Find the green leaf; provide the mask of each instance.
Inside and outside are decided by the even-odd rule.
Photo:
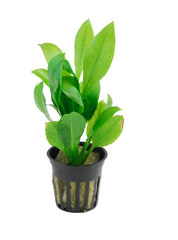
[[[62,71],[64,58],[64,54],[60,54],[51,59],[51,60],[48,65],[48,72],[49,84],[51,92],[51,94],[52,98],[55,103],[55,104],[59,109],[60,99],[62,84]]]
[[[33,73],[37,76],[49,87],[48,75],[48,71],[45,69],[35,69],[37,70],[33,70],[32,73]]]
[[[106,122],[99,128],[95,132],[92,136],[92,139],[93,147],[103,147],[108,145],[114,142],[120,135],[122,131],[123,127],[123,117],[121,116],[115,116],[111,118]]]
[[[63,92],[62,90],[60,98],[60,104],[59,108],[62,115],[66,114],[71,112],[71,108],[72,100],[66,96]]]
[[[70,82],[73,86],[79,90],[80,90],[79,83],[78,79],[76,77],[69,75],[71,76],[63,76],[63,81],[70,81]]]
[[[71,74],[64,70],[62,70],[62,75],[65,76],[71,76]]]
[[[74,60],[75,66],[75,71],[76,75],[78,78],[79,79],[83,69],[83,62],[86,51],[90,43],[94,36],[93,30],[89,18],[88,20],[84,22],[78,31],[76,35],[75,42],[75,56]]]
[[[83,95],[87,95],[87,94],[94,86],[107,72],[111,64],[114,54],[115,44],[115,40],[114,25],[112,21],[110,24],[106,26],[103,30],[96,35],[91,42],[87,50],[86,54],[84,58],[83,73]]]
[[[79,83],[77,78],[73,76],[63,76],[62,81],[62,90],[60,98],[60,106],[59,106],[61,114],[63,115],[67,113],[70,113],[74,111],[80,113],[82,113],[84,108],[82,101],[81,95],[79,89]],[[63,85],[67,86],[66,87],[64,90]],[[76,102],[80,103],[82,105],[77,104]],[[69,84],[66,83],[69,82]],[[69,86],[70,83],[70,88]]]
[[[68,108],[71,110],[66,112],[70,112],[75,111],[76,104],[75,103],[79,104],[81,107],[80,108],[80,112],[83,112],[83,104],[79,90],[79,81],[76,76],[72,69],[72,68],[69,62],[65,59],[64,58],[63,67],[63,79],[65,87],[65,88],[63,92],[65,91],[65,95],[67,96],[63,98],[69,97],[70,98],[68,101],[68,98],[66,104],[70,104],[70,106]],[[71,85],[72,83],[73,87],[72,85],[71,87],[71,92],[69,88],[69,84]],[[70,99],[74,100],[71,102]],[[67,87],[67,83],[68,81],[68,85]],[[67,80],[67,81],[64,80],[68,79]],[[79,107],[80,106],[76,107],[79,108]],[[69,74],[71,75],[66,75]],[[70,83],[69,81],[70,78]],[[65,74],[66,73],[68,74]],[[71,76],[72,75],[74,76]],[[73,102],[74,101],[74,104]]]
[[[71,74],[76,77],[75,73],[74,73],[70,64],[68,61],[69,60],[64,59],[63,66],[63,70],[70,74]]]
[[[37,84],[34,90],[34,98],[36,105],[42,113],[44,113],[48,120],[51,121],[52,121],[47,110],[46,104],[46,100],[44,95],[43,92],[43,82],[42,82],[38,84]]]
[[[78,148],[81,136],[83,134],[86,123],[85,119],[79,114],[75,112],[72,112],[72,113],[64,115],[59,122],[58,126],[58,130],[64,144],[64,147],[67,148],[68,151],[72,160],[73,165],[77,164],[78,156]]]
[[[70,63],[65,59],[64,58],[63,67],[63,77],[66,78],[64,77],[68,78],[70,76],[71,78],[71,80],[77,89],[79,90],[79,81],[72,69]],[[69,75],[67,75],[68,73]],[[71,76],[72,75],[74,76]]]
[[[67,149],[71,147],[71,135],[70,128],[65,122],[63,119],[63,116],[60,121],[59,119],[59,121],[57,127],[58,132],[61,138],[65,148]]]
[[[87,128],[87,136],[89,137],[90,134],[95,124],[95,123],[100,115],[101,113],[104,109],[106,105],[107,104],[103,101],[100,101],[98,104],[96,109],[92,117],[88,123]]]
[[[62,90],[65,95],[74,101],[78,104],[82,106],[83,106],[83,103],[81,95],[79,91],[75,86],[71,80],[73,80],[73,78],[71,77],[65,77],[64,79],[63,77],[62,86]]]
[[[46,134],[46,137],[50,145],[51,145],[63,151],[64,151],[64,145],[61,137],[58,131],[58,122],[54,121],[47,123],[46,124],[45,130]]]
[[[82,97],[84,105],[84,112],[82,114],[85,118],[87,120],[91,119],[92,115],[93,115],[95,110],[96,110],[98,102],[100,91],[100,83],[98,82],[90,92],[86,95]]]
[[[51,59],[55,57],[56,55],[61,54],[63,53],[61,49],[55,45],[50,43],[42,43],[44,44],[39,44],[39,45],[41,48],[46,59],[47,63],[49,63]]]
[[[97,132],[98,128],[99,128],[109,120],[114,114],[120,110],[120,108],[118,107],[111,107],[109,108],[108,108],[101,112],[100,113],[97,120],[96,121],[93,127],[92,132],[91,134],[93,135],[96,130]]]
[[[112,106],[112,99],[110,95],[108,93],[108,98],[107,103],[105,107],[105,109],[106,109]]]
[[[60,119],[69,127],[71,136],[71,148],[78,146],[80,139],[81,135],[82,136],[86,123],[85,119],[79,114],[75,112],[73,112],[69,114],[66,114]]]

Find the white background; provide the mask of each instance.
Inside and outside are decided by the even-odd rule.
[[[84,1],[38,0],[32,1],[1,1],[0,8],[0,64],[1,68],[0,91],[1,114],[0,121],[1,151],[0,174],[0,238],[4,240],[16,239],[20,240],[43,239],[87,239],[154,240],[178,240],[178,94],[178,2],[171,0],[134,0]],[[125,119],[124,131],[119,139],[110,146],[106,147],[109,154],[103,169],[100,193],[99,204],[95,210],[84,214],[72,214],[61,211],[55,206],[52,184],[52,170],[48,159],[46,155],[49,145],[45,138],[44,128],[46,119],[35,106],[33,98],[33,89],[40,80],[30,72],[37,68],[47,68],[46,63],[38,43],[51,42],[59,46],[66,54],[73,67],[74,45],[75,34],[80,26],[88,17],[91,21],[96,35],[106,24],[114,20],[117,39],[114,59],[111,67],[105,78],[101,80],[102,90],[101,96],[105,101],[108,93],[113,97],[114,104],[123,109],[122,113]]]

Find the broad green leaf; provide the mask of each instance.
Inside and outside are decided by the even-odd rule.
[[[60,110],[63,116],[66,113],[70,113],[74,111],[80,113],[82,113],[84,109],[84,107],[81,101],[82,100],[80,94],[79,88],[79,84],[78,79],[73,76],[63,76],[62,82],[63,82],[65,86],[65,82],[67,81],[70,81],[70,84],[74,85],[72,87],[72,88],[75,87],[74,92],[74,94],[72,90],[72,93],[70,88],[69,87],[66,91],[68,92],[63,91],[63,88],[62,90],[60,98]],[[77,96],[71,96],[75,94],[76,91]],[[80,103],[81,105],[77,104],[76,101]],[[78,99],[75,98],[77,97]],[[70,97],[69,95],[70,94]],[[72,100],[73,99],[75,100]]]
[[[79,114],[75,112],[73,112],[69,114],[66,114],[60,119],[69,127],[71,135],[71,148],[72,148],[79,144],[80,138],[82,136],[86,123],[84,117]]]
[[[58,148],[59,149],[63,151],[64,151],[64,145],[61,137],[58,130],[58,122],[54,121],[47,123],[46,124],[45,130],[46,134],[46,137],[50,145],[51,145]]]
[[[33,70],[32,73],[33,73],[37,76],[49,87],[48,75],[48,71],[45,69],[35,69],[37,70]]]
[[[92,135],[95,134],[93,133],[99,129],[97,128],[99,128],[109,120],[114,114],[120,110],[120,108],[118,107],[111,107],[109,108],[103,110],[105,111],[100,112],[100,114],[97,119],[93,127],[92,131]]]
[[[79,91],[72,82],[71,80],[70,82],[71,78],[72,77],[65,77],[64,79],[63,77],[62,86],[62,90],[65,95],[74,101],[78,104],[82,106],[83,106],[83,103],[81,95]]]
[[[70,154],[70,156],[74,163],[77,161],[78,157],[78,148],[81,136],[83,134],[86,123],[85,119],[79,114],[75,112],[72,112],[72,113],[64,115],[59,122],[59,124],[62,123],[60,127],[60,125],[58,125],[59,132],[64,143],[68,150]],[[69,135],[69,129],[70,131],[70,138]],[[70,139],[70,144],[69,142]]]
[[[108,98],[105,108],[106,109],[112,106],[112,99],[110,95],[108,93]]]
[[[95,110],[96,110],[98,102],[100,91],[100,83],[98,82],[90,92],[86,95],[82,97],[84,105],[84,112],[82,114],[85,118],[87,120],[91,119],[92,115],[93,115]]]
[[[71,66],[69,62],[67,61],[69,60],[64,59],[63,66],[63,70],[70,74],[71,74],[76,77],[74,72],[73,71]]]
[[[123,117],[121,116],[115,116],[111,118],[106,122],[99,128],[98,129],[92,136],[92,142],[94,147],[103,147],[108,145],[114,142],[120,135],[122,131],[123,127]]]
[[[68,96],[64,94],[62,90],[60,100],[60,104],[59,108],[62,115],[67,114],[68,114],[75,111],[76,112],[81,113],[83,108],[85,107],[79,105],[72,100],[71,98],[67,97]]]
[[[42,43],[44,44],[39,44],[39,45],[41,48],[46,59],[47,63],[49,63],[52,58],[59,54],[62,54],[63,53],[61,49],[55,45],[50,43]]]
[[[88,123],[87,128],[87,136],[89,137],[90,134],[93,128],[93,127],[95,124],[102,111],[103,111],[106,105],[107,104],[103,101],[100,101],[98,104],[96,109],[92,117]]]
[[[69,75],[71,76],[63,76],[63,81],[70,81],[71,84],[79,90],[80,90],[79,83],[78,79],[76,77]]]
[[[36,105],[42,113],[44,113],[48,120],[51,121],[52,121],[48,113],[46,105],[46,101],[45,97],[43,93],[43,82],[42,82],[38,84],[37,84],[34,90],[34,98]]]
[[[70,76],[71,78],[71,80],[72,82],[79,91],[79,81],[72,69],[72,68],[69,62],[67,61],[69,60],[64,59],[63,66],[63,75],[64,79],[67,78],[65,79],[69,79]],[[67,75],[68,74],[70,75]],[[72,75],[74,76],[71,76]]]
[[[64,70],[62,70],[62,75],[65,76],[71,76],[71,74]]]
[[[78,78],[79,79],[83,69],[83,62],[86,51],[90,43],[94,36],[93,30],[89,18],[88,20],[84,22],[78,31],[76,35],[75,42],[75,56],[74,60],[75,66],[75,71],[76,75]]]
[[[60,99],[62,84],[62,70],[64,58],[64,54],[60,54],[51,59],[51,60],[48,65],[48,76],[50,89],[52,98],[54,101],[56,106],[59,108]]]
[[[63,116],[59,121],[57,127],[58,132],[61,138],[65,148],[67,149],[71,147],[71,131],[69,126],[63,121]]]
[[[64,114],[71,113],[72,100],[66,96],[63,92],[62,90],[60,98],[60,103],[59,108],[62,115],[63,116]]]
[[[99,82],[100,79],[104,77],[104,76],[107,72],[111,64],[114,55],[115,43],[115,38],[114,25],[112,21],[110,24],[106,26],[103,30],[96,35],[91,42],[86,52],[86,54],[84,58],[83,73],[83,94],[84,96],[93,88],[95,84]]]

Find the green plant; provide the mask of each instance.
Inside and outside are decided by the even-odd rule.
[[[37,69],[32,72],[42,80],[34,89],[34,96],[35,102],[40,111],[43,112],[49,121],[45,126],[46,136],[49,143],[63,151],[68,158],[69,164],[76,165],[80,165],[84,163],[88,156],[95,147],[102,147],[112,143],[118,138],[122,131],[123,125],[123,117],[119,115],[114,117],[114,114],[122,109],[112,106],[112,100],[109,94],[107,104],[103,101],[98,102],[100,91],[100,81],[107,72],[111,64],[114,55],[115,43],[115,34],[113,21],[104,28],[94,37],[94,33],[89,19],[82,24],[78,31],[75,40],[75,56],[74,60],[75,66],[75,74],[72,68],[61,49],[54,44],[46,43],[40,45],[48,64],[48,70],[44,69]],[[50,88],[52,104],[50,104],[58,113],[60,117],[60,121],[52,121],[47,109],[46,100],[43,91],[43,82]],[[84,131],[87,123],[87,139],[81,152],[80,156],[78,151],[80,139]],[[83,81],[79,82],[82,71],[83,71]],[[92,143],[90,149],[86,152],[90,143]]]

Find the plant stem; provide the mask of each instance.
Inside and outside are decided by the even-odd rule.
[[[75,165],[75,158],[74,158],[72,149],[69,150],[68,148],[69,153],[70,157],[71,162],[70,160],[71,165]]]
[[[75,165],[79,165],[79,158],[78,151],[78,147],[74,148],[73,150],[75,162]]]
[[[86,150],[88,147],[90,143],[91,139],[91,137],[87,138],[87,139],[83,147],[79,157],[79,164],[80,164],[82,160],[83,162],[83,157],[86,151]]]
[[[46,116],[48,120],[49,121],[53,121],[49,115],[47,111],[46,114]]]
[[[65,148],[64,152],[68,159],[68,162],[70,165],[71,161],[70,156],[66,149]]]
[[[85,164],[84,163],[88,157],[91,152],[92,152],[95,147],[93,146],[92,145],[84,157],[81,164]]]
[[[72,99],[71,103],[71,107],[70,112],[73,112],[74,110],[74,101]]]
[[[60,117],[62,117],[62,115],[59,109],[57,107],[57,111]]]
[[[62,115],[64,115],[66,111],[65,110],[64,106],[63,105],[61,100],[60,105],[61,109],[63,113]]]

